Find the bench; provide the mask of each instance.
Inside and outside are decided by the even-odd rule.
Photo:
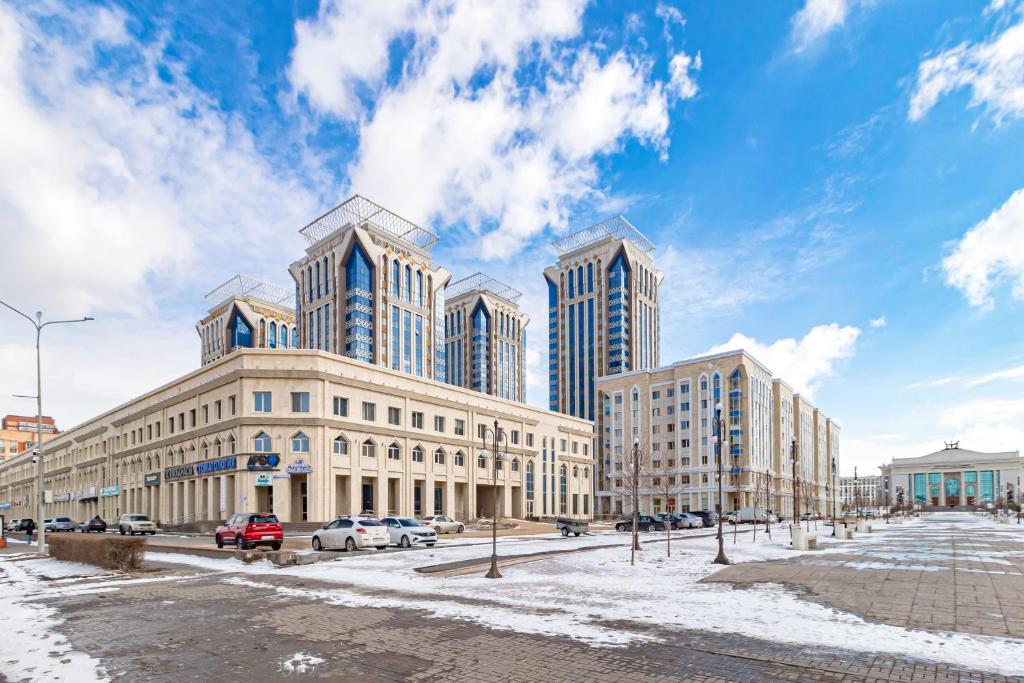
[[[798,525],[791,525],[793,549],[804,551],[817,549],[817,538],[816,534],[806,532]]]
[[[853,530],[844,524],[840,524],[835,526],[835,536],[837,540],[853,540]]]
[[[856,530],[861,533],[871,533],[871,527],[870,523],[866,520],[861,520],[857,521]]]

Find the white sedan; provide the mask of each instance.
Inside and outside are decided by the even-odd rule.
[[[374,547],[380,550],[386,549],[390,542],[390,538],[386,527],[377,520],[357,518],[339,518],[327,524],[313,533],[312,544],[313,549],[317,551],[328,549],[343,549],[350,551],[362,548]]]
[[[423,524],[436,530],[438,534],[443,533],[463,533],[465,530],[465,525],[444,515],[435,515],[425,517],[421,520]]]
[[[431,528],[414,519],[397,517],[382,518],[381,522],[388,530],[391,542],[401,547],[407,548],[416,543],[421,543],[431,547],[437,542],[437,532]]]

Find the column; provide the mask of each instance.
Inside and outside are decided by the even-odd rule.
[[[444,498],[444,502],[447,514],[453,516],[459,516],[462,511],[457,510],[455,504],[455,484],[452,475],[449,475],[445,482]]]
[[[223,521],[224,517],[219,508],[219,495],[222,476],[208,478],[207,489],[207,518],[211,520]]]
[[[433,463],[433,453],[429,452],[425,454],[426,462],[425,475],[422,505],[423,507],[423,516],[439,514],[434,508],[434,486]]]
[[[349,509],[342,514],[356,515],[360,512],[361,506],[362,491],[361,487],[362,481],[362,477],[361,468],[357,467],[353,464],[348,481],[349,491]],[[358,462],[353,457],[353,463]]]
[[[374,513],[377,519],[388,515],[388,487],[389,481],[385,470],[378,470],[374,488]]]

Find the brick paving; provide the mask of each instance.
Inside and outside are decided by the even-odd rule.
[[[807,599],[876,621],[897,626],[1020,638],[1024,638],[1024,530],[1015,525],[995,526],[980,518],[967,515],[957,517],[955,523],[947,515],[935,515],[911,524],[860,537],[841,553],[834,550],[775,561],[734,565],[706,578],[704,582],[724,582],[742,585],[766,582],[780,583],[801,590]]]

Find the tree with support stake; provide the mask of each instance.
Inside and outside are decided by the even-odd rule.
[[[629,457],[625,459],[624,468],[632,505],[631,524],[631,565],[635,565],[635,558],[636,552],[641,550],[639,542],[638,518],[640,513],[639,506],[639,495],[640,483],[643,476],[644,460],[639,437],[635,437],[632,451]]]

